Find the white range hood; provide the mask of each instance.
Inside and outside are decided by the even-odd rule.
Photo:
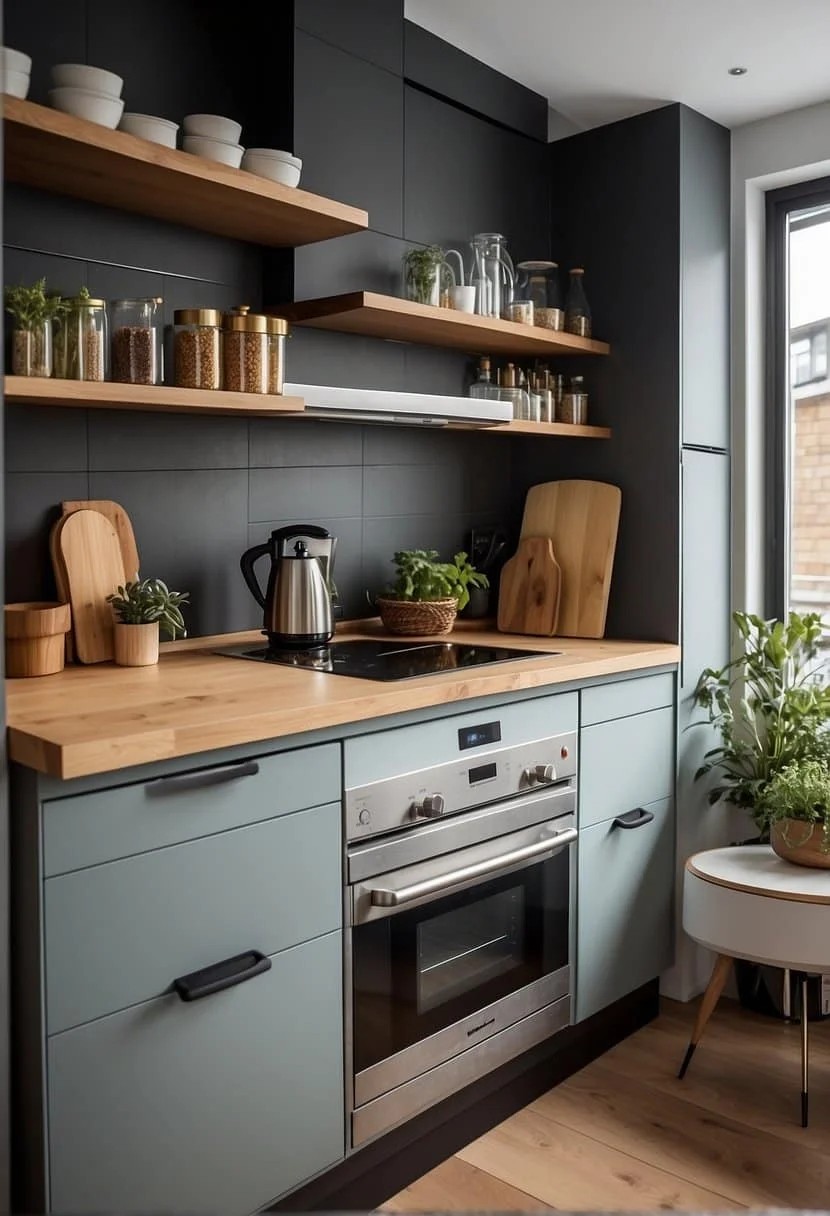
[[[512,403],[460,397],[401,392],[286,383],[284,394],[303,397],[306,403],[305,416],[404,425],[446,426],[455,423],[485,427],[503,424],[512,419]]]

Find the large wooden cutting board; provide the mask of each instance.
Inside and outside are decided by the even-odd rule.
[[[61,516],[53,523],[49,536],[49,548],[58,598],[61,602],[69,603],[69,597],[68,580],[65,566],[59,544],[59,537],[65,517]],[[65,635],[65,658],[67,663],[71,663],[74,659],[74,637],[71,624],[70,629]]]
[[[549,538],[532,537],[521,541],[516,555],[507,562],[501,572],[498,602],[498,629],[503,632],[541,636],[552,636],[556,633],[560,599],[560,569],[555,558],[553,546]]]
[[[112,659],[114,654],[112,610],[106,598],[126,582],[121,549],[117,533],[109,519],[94,510],[80,510],[65,517],[56,539],[66,571],[67,586],[72,613],[76,654],[80,662],[91,663]]]
[[[62,502],[62,511],[64,516],[83,510],[94,510],[108,518],[114,527],[120,544],[126,577],[130,581],[135,581],[138,577],[140,562],[133,526],[127,511],[118,503],[112,500],[69,500]]]
[[[599,638],[604,636],[613,563],[617,539],[622,494],[618,487],[606,483],[584,480],[567,480],[540,484],[531,488],[527,496],[520,540],[533,536],[550,538],[561,572],[562,584],[557,632],[560,636]]]

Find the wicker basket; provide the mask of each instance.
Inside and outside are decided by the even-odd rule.
[[[385,628],[391,633],[409,636],[430,636],[451,633],[457,614],[457,600],[451,597],[432,601],[408,601],[379,597],[376,602]]]

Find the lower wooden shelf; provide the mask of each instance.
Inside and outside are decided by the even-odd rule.
[[[551,437],[593,439],[609,439],[613,435],[610,428],[599,426],[513,420],[509,422],[487,429],[489,433],[504,433],[516,435],[535,435],[541,437]]]
[[[263,395],[229,391],[199,390],[169,386],[152,386],[118,383],[52,379],[32,377],[6,376],[4,393],[6,401],[12,402],[82,408],[99,408],[212,415],[235,415],[282,416],[300,413],[305,409],[305,401],[299,397]]]

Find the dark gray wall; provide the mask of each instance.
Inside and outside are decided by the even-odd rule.
[[[285,255],[21,188],[7,191],[6,279],[25,282],[45,273],[51,288],[72,293],[83,283],[102,296],[163,295],[168,323],[176,307],[277,304],[284,300],[358,289],[398,292],[401,254],[413,243],[461,243],[477,230],[503,230],[518,257],[548,254],[547,149],[540,121],[544,100],[403,22],[403,0],[311,0],[256,6],[256,22],[229,20],[227,6],[186,0],[141,0],[129,11],[101,0],[45,0],[36,10],[23,0],[7,4],[5,42],[34,55],[32,99],[44,102],[51,63],[75,59],[110,67],[124,75],[127,107],[176,119],[193,109],[232,114],[244,122],[243,142],[289,146],[304,159],[303,187],[368,209],[370,231]],[[278,523],[310,520],[324,523],[339,536],[337,581],[349,616],[368,612],[364,589],[380,590],[396,547],[432,546],[447,554],[460,546],[471,524],[497,522],[509,513],[510,443],[492,437],[270,420],[216,419],[17,407],[7,410],[7,597],[34,598],[54,595],[47,548],[48,527],[62,497],[112,497],[124,504],[135,523],[143,570],[192,592],[191,632],[199,634],[248,627],[258,616],[238,573],[238,555]],[[288,345],[288,377],[294,381],[462,393],[469,361],[454,353],[298,329]],[[433,95],[448,57],[453,65],[451,103]]]

